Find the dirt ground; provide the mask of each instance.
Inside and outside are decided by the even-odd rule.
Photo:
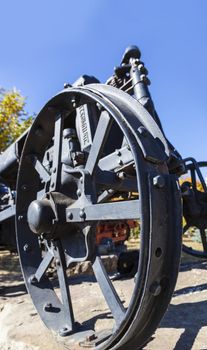
[[[175,292],[168,310],[159,327],[151,340],[143,350],[207,350],[207,262],[196,260],[185,256],[183,259]],[[63,338],[59,339],[55,338],[46,328],[43,324],[34,308],[30,298],[26,292],[19,265],[18,258],[15,254],[11,256],[8,252],[0,252],[0,350],[63,350],[71,348]],[[80,294],[86,295],[90,287],[90,281],[77,286],[77,285],[72,286],[72,292],[82,305],[82,314],[78,314],[78,317],[86,317],[86,311],[88,308],[88,302],[87,298],[80,298]],[[126,280],[116,281],[116,287],[127,303],[127,295],[133,281]],[[107,312],[107,307],[104,301],[99,303],[99,310],[94,309],[94,316],[98,312]],[[96,294],[97,285],[93,283],[92,293]],[[109,318],[106,322],[111,322]]]

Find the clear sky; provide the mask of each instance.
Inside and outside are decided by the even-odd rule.
[[[13,1],[0,1],[1,8],[0,25],[1,34],[0,67],[0,86],[8,89],[16,86],[27,99],[27,109],[30,113],[39,111],[49,98],[63,88],[64,82],[72,82],[82,74],[93,74],[103,82],[112,74],[114,66],[118,64],[126,46],[133,44],[138,45],[142,52],[142,58],[149,71],[149,76],[152,82],[150,90],[167,136],[184,157],[193,156],[200,160],[207,160],[207,91],[206,87],[207,77],[207,0],[147,0],[143,1],[135,0],[78,0],[74,1],[66,0],[41,0],[31,1],[25,0]]]

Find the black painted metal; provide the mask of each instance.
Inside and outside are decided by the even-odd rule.
[[[96,278],[115,321],[115,327],[111,331],[111,335],[98,340],[97,349],[139,349],[156,328],[167,307],[175,285],[179,263],[181,231],[181,221],[180,196],[175,177],[169,174],[166,162],[168,155],[168,146],[162,133],[146,110],[135,100],[127,94],[109,86],[90,85],[86,87],[66,89],[49,101],[37,117],[27,137],[21,159],[18,178],[16,216],[23,218],[16,222],[19,253],[26,285],[39,314],[47,326],[61,335],[68,335],[73,341],[86,332],[84,326],[76,325],[73,314],[73,301],[70,295],[66,271],[72,262],[91,261]],[[95,226],[101,220],[119,220],[128,218],[141,219],[141,244],[137,276],[128,308],[123,307],[119,296],[108,276],[95,247]],[[75,124],[75,111],[78,106],[98,103],[101,110],[91,148],[88,155],[84,153],[85,160],[79,165],[68,165],[61,162],[64,147],[62,147],[63,131],[66,126],[72,128]],[[122,202],[110,202],[105,194],[106,189],[115,193],[119,190],[117,183],[122,182],[126,182],[120,189],[127,194],[133,188],[138,194],[136,199]],[[55,263],[62,297],[60,301],[47,274],[47,270],[51,263]],[[114,125],[118,126],[121,135],[119,150],[115,149],[111,135]],[[55,216],[46,214],[43,209],[46,200]],[[52,158],[50,168],[47,168],[46,158]],[[30,253],[24,250],[26,243],[31,249]],[[142,135],[141,127],[146,128],[146,135]],[[118,175],[123,171],[127,177]],[[35,218],[31,217],[33,211]]]
[[[189,192],[182,184],[184,214],[187,224],[184,230],[193,225],[199,228],[203,249],[201,253],[183,245],[183,250],[192,255],[207,257],[207,243],[205,231],[207,224],[207,187],[199,167],[207,166],[207,162],[197,162],[191,158],[184,160],[165,137],[161,124],[148,89],[150,82],[147,76],[148,72],[140,58],[141,53],[135,45],[126,50],[120,66],[115,68],[114,75],[104,84],[100,84],[95,77],[83,76],[72,85],[66,84],[64,89],[47,103],[36,118],[30,130],[23,135],[0,156],[0,178],[12,194],[16,189],[16,178],[18,170],[17,198],[10,196],[0,208],[0,229],[13,221],[16,211],[16,226],[18,249],[25,283],[40,316],[48,328],[62,336],[67,336],[71,349],[92,347],[98,349],[136,350],[141,348],[155,330],[167,308],[176,282],[180,258],[182,221],[181,195],[177,177],[189,169],[192,179]],[[114,283],[108,275],[96,248],[96,226],[102,222],[128,219],[139,220],[141,228],[141,242],[139,253],[135,252],[135,278],[128,306],[124,305]],[[70,286],[74,282],[68,276],[68,269],[76,263],[89,261],[114,323],[113,327],[97,332],[89,314],[89,320],[81,325],[77,322],[74,307],[75,302]],[[198,191],[196,185],[196,173],[203,188],[203,192]],[[58,279],[50,278],[50,269],[55,270]],[[81,276],[76,283],[84,283]]]
[[[196,228],[198,233],[201,241],[202,245],[202,250],[197,250],[190,245],[183,244],[183,251],[188,254],[206,259],[207,257],[207,186],[204,178],[201,171],[202,167],[207,169],[207,161],[199,162],[192,158],[185,158],[184,161],[186,167],[186,171],[190,171],[190,180],[188,177],[187,182],[182,183],[181,187],[183,199],[183,214],[186,221],[186,224],[183,230],[183,234],[190,228]],[[201,188],[198,188],[198,183],[200,184]]]

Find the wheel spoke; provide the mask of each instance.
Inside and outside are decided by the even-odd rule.
[[[33,158],[32,156],[32,162],[33,164],[35,169],[39,175],[41,180],[45,182],[45,183],[49,181],[50,179],[50,175],[46,169],[43,165],[38,159],[35,155]]]
[[[207,252],[207,245],[206,236],[205,229],[201,228],[203,229],[200,229],[201,238],[204,251]]]
[[[57,116],[55,124],[54,135],[54,140],[53,159],[53,164],[51,177],[51,181],[50,186],[52,191],[56,190],[59,184],[60,178],[61,157],[62,149],[62,141],[63,121],[63,117],[61,114]]]
[[[71,299],[69,288],[69,287],[67,283],[66,266],[65,256],[60,242],[58,241],[56,242],[57,254],[57,263],[56,261],[57,268],[57,272],[59,283],[61,294],[62,303],[64,308],[65,320],[66,320],[71,331],[74,329],[74,317]]]
[[[70,207],[66,209],[66,217],[68,222],[82,222],[83,220],[87,221],[114,220],[135,219],[140,218],[141,214],[140,205],[140,200],[131,200],[129,201],[125,201],[105,203],[97,204],[86,207],[80,210],[79,208]]]
[[[37,270],[35,274],[35,277],[38,282],[40,282],[44,275],[51,263],[54,257],[52,253],[49,250],[44,257]]]
[[[98,282],[104,297],[108,305],[115,320],[117,327],[121,323],[125,315],[125,309],[110,279],[109,278],[104,266],[100,258],[101,257],[96,257],[95,261],[92,266],[93,266],[93,270],[97,281]]]
[[[85,168],[92,176],[96,168],[100,156],[106,141],[110,129],[111,123],[111,119],[109,113],[105,111],[101,113],[100,117],[94,137],[92,146],[91,147],[90,151],[86,164]]]

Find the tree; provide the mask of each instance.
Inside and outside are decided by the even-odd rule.
[[[25,99],[20,93],[20,92],[15,89],[8,91],[1,89],[0,92],[0,152],[4,150],[22,134],[31,124],[33,119],[25,110]]]

